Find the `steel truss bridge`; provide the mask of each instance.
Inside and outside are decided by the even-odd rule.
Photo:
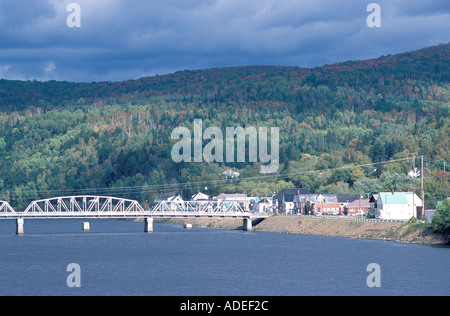
[[[153,232],[153,219],[163,217],[167,218],[180,217],[230,217],[243,219],[243,230],[252,230],[252,219],[256,217],[259,220],[268,216],[253,216],[253,214],[245,211],[238,202],[198,201],[169,202],[165,201],[159,203],[150,210],[146,210],[135,200],[112,197],[83,195],[84,196],[74,196],[58,197],[39,200],[31,202],[27,208],[22,212],[16,212],[7,201],[0,201],[0,219],[16,219],[16,234],[20,235],[24,233],[24,219],[30,219],[87,218],[96,219],[127,218],[144,218],[144,232]]]
[[[135,200],[103,196],[95,196],[85,195],[83,196],[74,196],[58,197],[39,200],[31,202],[27,208],[22,212],[16,211],[5,201],[0,201],[0,219],[14,219],[21,218],[25,219],[52,218],[138,218],[181,217],[252,217],[251,213],[244,210],[238,202],[230,201],[221,202],[217,201],[194,201],[172,202],[163,201],[154,206],[152,209],[146,210]]]

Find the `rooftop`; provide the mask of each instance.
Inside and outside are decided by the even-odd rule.
[[[413,192],[380,192],[379,197],[384,204],[408,204],[408,201],[407,196],[413,194]]]
[[[370,208],[370,206],[369,199],[357,199],[347,205],[347,208]]]

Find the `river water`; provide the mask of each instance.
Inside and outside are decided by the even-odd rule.
[[[195,228],[188,230],[178,226],[154,224],[155,231],[149,234],[143,233],[144,224],[135,222],[99,220],[90,220],[91,231],[82,232],[82,220],[25,220],[25,235],[15,236],[15,221],[0,220],[0,295],[121,295],[184,296],[253,296],[344,295],[450,295],[450,248],[403,244],[391,242],[257,232],[201,229]],[[367,266],[372,263],[379,264],[379,272],[376,276],[380,282],[381,287],[368,287],[366,280],[372,278],[372,269],[367,273]],[[67,278],[74,280],[74,271],[82,287],[68,287]],[[66,271],[70,263],[77,263],[80,269]]]

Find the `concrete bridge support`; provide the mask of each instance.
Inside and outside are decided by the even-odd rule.
[[[18,218],[16,221],[16,234],[19,235],[25,234],[24,233],[24,219],[22,218]]]
[[[243,222],[243,227],[244,231],[251,231],[252,229],[252,219],[249,217],[244,217]]]
[[[145,217],[144,224],[144,232],[148,233],[153,232],[153,218],[149,217],[147,217],[146,219]]]

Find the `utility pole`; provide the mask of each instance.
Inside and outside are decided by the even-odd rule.
[[[425,208],[424,193],[424,187],[423,189],[424,181],[424,168],[423,161],[424,157],[422,154],[421,159],[421,197],[423,205],[422,210],[421,219],[423,214],[424,215]]]
[[[417,212],[417,208],[416,208],[414,200],[415,192],[415,174],[416,176],[415,167],[415,155],[413,158],[413,177],[412,175],[413,183],[413,189],[412,187],[413,193],[413,216],[417,218],[418,216]]]

